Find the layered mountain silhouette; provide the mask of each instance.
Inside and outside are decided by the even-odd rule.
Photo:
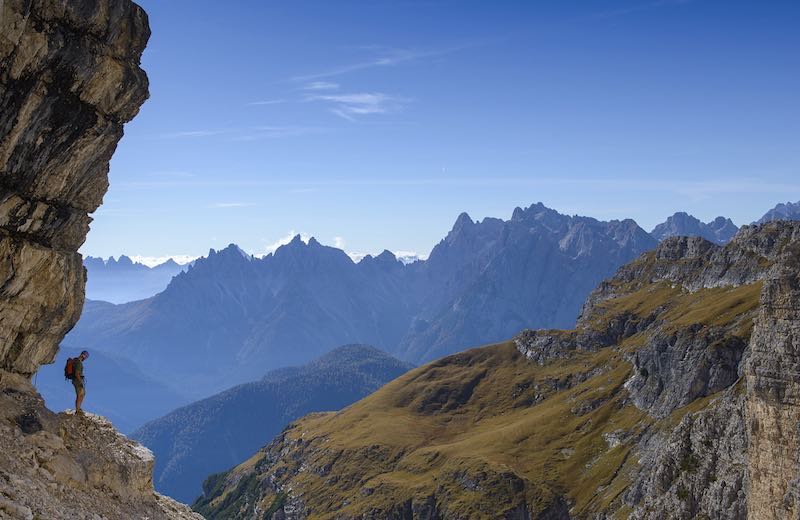
[[[517,208],[509,221],[489,217],[477,222],[462,213],[446,238],[433,249],[428,260],[405,264],[388,251],[355,263],[342,251],[311,240],[306,244],[298,237],[263,259],[253,258],[234,245],[211,253],[174,278],[164,291],[148,299],[119,305],[91,302],[64,344],[108,351],[127,357],[149,374],[199,398],[258,377],[269,369],[305,363],[341,344],[368,342],[412,363],[427,361],[468,347],[498,341],[525,327],[568,327],[573,324],[589,291],[623,264],[656,245],[656,240],[630,220],[602,222],[592,218],[563,215],[539,203],[526,209]]]
[[[243,461],[257,449],[271,439],[290,422],[310,412],[338,410],[366,396],[412,368],[410,364],[402,362],[372,347],[364,345],[348,345],[336,349],[307,365],[271,371],[259,381],[239,385],[219,394],[181,408],[147,424],[131,435],[153,451],[156,456],[154,483],[157,490],[185,502],[191,502],[200,495],[202,482],[209,474],[227,469]]]
[[[656,226],[650,233],[656,240],[661,241],[674,236],[698,236],[706,239],[715,244],[723,245],[729,242],[738,231],[738,227],[728,218],[720,216],[708,223],[704,223],[695,217],[684,212],[678,212],[671,216],[664,222]]]
[[[175,275],[185,270],[189,266],[180,264],[171,259],[152,267],[131,260],[128,256],[123,255],[116,259],[112,257],[106,259],[89,256],[85,258],[83,262],[87,272],[86,297],[92,300],[100,300],[118,304],[148,298],[164,290]]]

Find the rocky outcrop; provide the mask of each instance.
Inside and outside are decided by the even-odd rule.
[[[5,0],[0,5],[0,369],[30,375],[42,364],[53,360],[59,341],[78,319],[83,304],[84,270],[77,250],[84,241],[92,212],[98,208],[108,187],[109,160],[123,132],[123,124],[133,118],[148,95],[148,81],[138,62],[150,34],[145,13],[129,0],[81,1]]]
[[[145,518],[201,519],[185,506],[154,492],[152,487],[153,455],[149,450],[119,434],[106,419],[92,414],[77,416],[71,413],[56,414],[48,411],[28,381],[19,375],[2,372],[0,376],[0,443],[3,447],[0,459],[0,518],[96,519]]]
[[[629,518],[656,520],[667,518],[686,520],[701,518],[712,520],[743,520],[747,519],[748,490],[746,426],[743,410],[743,397],[732,387],[720,396],[710,407],[693,414],[686,414],[674,430],[654,433],[639,443],[639,469],[625,495],[625,501],[637,505]],[[749,518],[769,518],[759,516]]]
[[[150,33],[145,12],[128,0],[0,0],[0,447],[0,518],[31,519],[166,518],[183,519],[200,518],[183,505],[155,493],[152,486],[153,454],[117,433],[108,421],[95,415],[76,416],[49,412],[28,379],[41,365],[52,361],[65,334],[78,320],[84,301],[85,273],[78,250],[85,238],[93,212],[98,208],[108,187],[109,161],[123,132],[123,124],[133,118],[148,95],[147,77],[138,64]]]

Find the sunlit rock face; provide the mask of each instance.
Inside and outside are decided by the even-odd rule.
[[[53,360],[59,341],[78,319],[83,304],[85,277],[78,249],[85,240],[92,214],[100,205],[108,186],[109,162],[127,122],[132,119],[148,96],[148,79],[138,63],[150,34],[146,13],[128,0],[83,1],[1,0],[0,5],[0,368],[29,376],[42,364]]]

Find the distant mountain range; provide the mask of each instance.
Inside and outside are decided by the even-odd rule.
[[[254,378],[273,368],[304,363],[344,343],[370,343],[414,364],[433,359],[467,347],[503,340],[522,328],[571,327],[587,294],[601,280],[612,275],[619,266],[656,246],[656,240],[630,220],[603,222],[587,217],[565,216],[538,203],[526,209],[517,208],[509,221],[489,217],[476,223],[466,213],[459,216],[451,232],[432,251],[428,259],[405,265],[388,251],[354,263],[343,251],[322,245],[312,238],[306,245],[299,237],[262,259],[252,258],[233,245],[199,260],[185,272],[178,274],[164,291],[149,299],[117,305],[89,301],[77,326],[65,339],[65,344],[106,351],[129,358],[149,374],[200,398]]]
[[[183,502],[191,502],[201,494],[201,484],[209,474],[227,469],[242,462],[273,437],[290,422],[311,412],[338,410],[368,395],[410,369],[412,365],[400,361],[372,347],[364,345],[348,345],[337,349],[304,366],[280,369],[270,372],[261,380],[237,386],[201,401],[188,405],[149,423],[131,435],[153,451],[156,456],[154,483],[157,490]]]
[[[698,219],[684,212],[679,212],[668,218],[666,222],[658,225],[651,231],[651,235],[658,241],[662,241],[667,238],[675,236],[699,236],[719,245],[723,245],[729,242],[739,229],[730,219],[721,216],[708,223],[703,223]]]
[[[800,201],[795,203],[789,202],[779,204],[769,211],[760,219],[753,223],[758,224],[763,224],[767,222],[778,220],[800,220]]]
[[[341,344],[362,343],[374,344],[406,361],[422,363],[468,347],[499,341],[524,328],[571,327],[580,311],[583,299],[598,282],[612,275],[619,266],[656,246],[657,240],[670,235],[699,235],[723,244],[737,227],[724,217],[707,223],[680,212],[648,234],[631,220],[603,222],[592,218],[563,215],[538,203],[526,209],[517,208],[509,220],[489,218],[474,222],[467,214],[460,215],[449,233],[432,251],[427,260],[404,264],[388,251],[355,262],[344,252],[310,239],[307,244],[298,237],[264,258],[253,258],[234,245],[200,259],[173,279],[164,291],[144,300],[117,305],[87,301],[82,318],[64,344],[109,352],[129,359],[148,375],[198,399],[254,378],[273,368],[305,363]],[[790,215],[794,205],[780,205],[766,215]]]
[[[176,263],[172,258],[161,264],[151,267],[131,260],[128,256],[123,255],[116,259],[112,257],[105,259],[89,256],[85,258],[83,262],[87,272],[86,296],[88,299],[105,301],[117,304],[148,298],[164,290],[175,275],[185,270],[189,266]]]
[[[718,245],[726,245],[733,237],[739,229],[729,218],[721,216],[705,224],[693,216],[683,212],[677,212],[664,222],[656,226],[650,233],[656,240],[660,241],[673,236],[698,236]],[[778,204],[753,224],[762,224],[777,220],[800,220],[800,202],[794,203],[788,202]]]

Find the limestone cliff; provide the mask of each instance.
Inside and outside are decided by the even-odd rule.
[[[133,118],[148,95],[148,80],[138,63],[150,33],[146,16],[140,8],[128,0],[88,1],[4,0],[0,3],[0,369],[31,375],[41,364],[52,361],[62,336],[77,322],[83,304],[84,270],[77,250],[86,238],[91,213],[98,208],[107,189],[109,161],[123,132],[123,124]]]
[[[194,518],[187,508],[152,492],[152,455],[120,435],[107,422],[96,416],[79,417],[49,412],[28,380],[41,364],[53,361],[60,341],[78,319],[84,302],[85,273],[78,250],[85,239],[92,213],[98,208],[108,187],[109,161],[128,121],[133,118],[148,95],[148,79],[138,63],[150,34],[146,13],[129,0],[0,0],[0,418],[0,518]]]
[[[349,408],[335,414],[315,414],[296,422],[248,461],[228,472],[209,478],[195,509],[212,518],[454,519],[459,518],[553,519],[588,518],[681,519],[796,519],[800,510],[800,304],[800,223],[774,222],[743,228],[725,248],[698,238],[671,238],[624,267],[592,293],[574,330],[525,331],[507,343],[464,352],[414,370]]]

